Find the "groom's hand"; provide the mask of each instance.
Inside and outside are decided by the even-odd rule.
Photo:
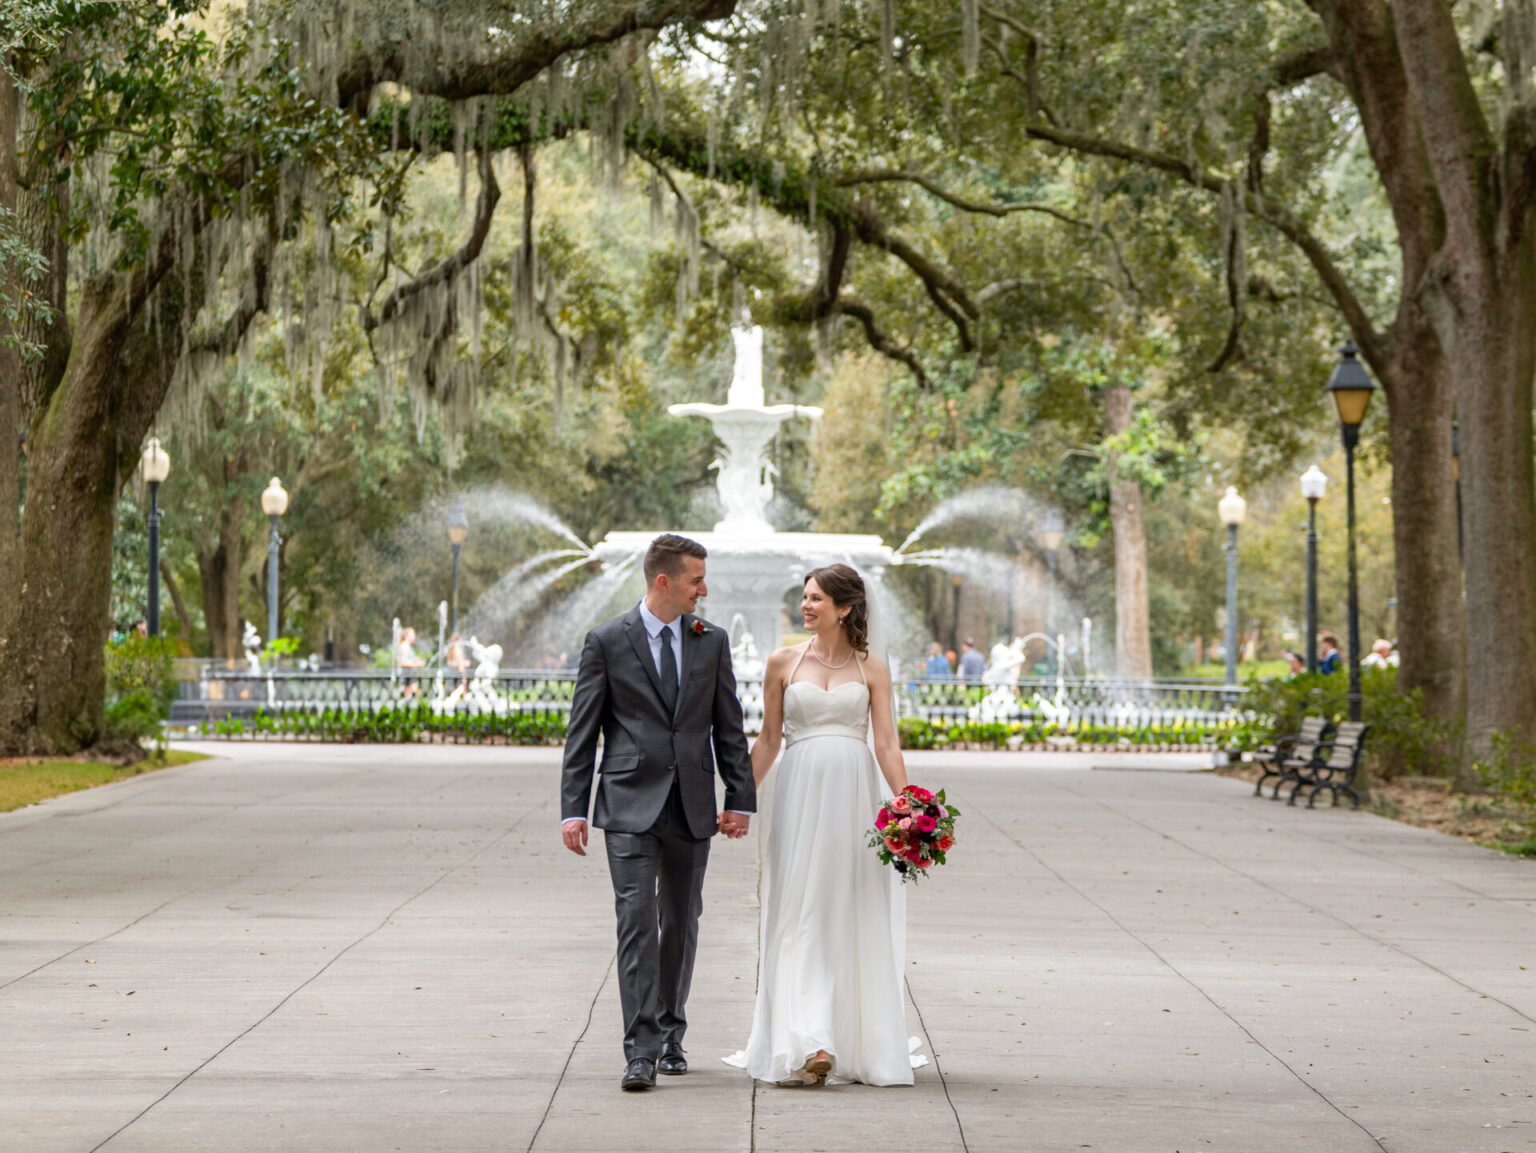
[[[720,814],[718,822],[719,832],[729,838],[736,839],[746,836],[749,830],[750,820],[750,815],[727,811]]]
[[[572,820],[562,824],[562,837],[565,847],[578,855],[586,856],[585,846],[588,842],[588,823],[584,820]]]

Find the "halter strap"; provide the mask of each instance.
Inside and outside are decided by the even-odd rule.
[[[786,679],[786,684],[793,683],[795,675],[804,659],[812,642],[808,641],[801,649],[800,653],[789,675]]]

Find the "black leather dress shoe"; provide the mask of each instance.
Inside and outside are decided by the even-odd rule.
[[[678,1043],[670,1042],[664,1044],[660,1058],[657,1063],[657,1072],[666,1075],[682,1075],[687,1073],[688,1067],[683,1048]]]
[[[630,1091],[649,1089],[656,1085],[656,1062],[646,1058],[636,1058],[629,1061],[621,1082],[621,1088]]]

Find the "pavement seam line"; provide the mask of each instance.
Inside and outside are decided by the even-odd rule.
[[[32,969],[0,984],[0,990],[6,989],[77,953],[95,946],[131,929],[173,903],[197,891],[193,889],[172,897],[116,929],[91,941],[85,942],[59,955],[39,964]]]
[[[1536,1026],[1536,1019],[1498,996],[1486,993],[1422,958],[1398,943],[1379,937],[1373,937],[1362,929],[1327,909],[1320,908],[1220,858],[1121,811],[1100,800],[1087,796],[1053,782],[1053,786],[1081,799],[1098,805],[1114,815],[1178,845],[1188,851],[1205,858],[1267,890],[1311,912],[1325,916],[1346,930],[1373,944],[1387,948],[1437,974],[1464,990],[1502,1006],[1520,1018]]]
[[[956,1122],[958,1133],[964,1153],[969,1153],[969,1146],[964,1132],[963,1123],[950,1093],[948,1082],[921,1009],[918,1004],[909,978],[904,976],[903,980],[908,996],[911,1001],[929,1050],[934,1069],[938,1076],[946,1098]]]
[[[1407,863],[1380,853],[1372,852],[1346,841],[1342,841],[1303,829],[1297,829],[1300,835],[1338,849],[1364,856],[1370,859],[1387,863],[1430,881],[1460,889],[1467,893],[1501,905],[1519,907],[1528,912],[1536,913],[1536,907],[1524,903],[1523,899],[1500,897],[1469,886],[1449,878],[1426,872]],[[1422,826],[1408,826],[1441,836],[1455,836],[1436,829],[1429,829]],[[1483,845],[1479,847],[1489,852],[1498,852]],[[1363,810],[1372,816],[1381,816],[1371,810]],[[1406,822],[1393,822],[1401,825]]]
[[[286,994],[264,1014],[179,1079],[168,1089],[91,1149],[89,1153],[96,1153],[149,1113],[241,1040],[253,1032],[277,1013],[293,998],[322,976],[345,955],[383,929],[405,908],[432,890],[461,868],[474,861],[513,834],[530,814],[526,813],[511,826],[468,856],[452,865],[423,887],[403,900],[382,918],[378,924],[342,948],[322,966]]]
[[[1005,830],[982,811],[979,815],[1004,838],[1032,858],[1060,882],[1097,910],[1114,925],[1153,956],[1172,973],[1196,992],[1233,1025],[1281,1066],[1301,1085],[1311,1092],[1342,1118],[1360,1130],[1384,1153],[1390,1153],[1383,1141],[1361,1122],[1347,1113],[1318,1087],[1307,1080],[1281,1056],[1262,1042],[1258,1037],[1204,989],[1184,973],[1151,944],[1124,924],[1106,907],[1095,900],[1051,865]],[[1071,790],[1056,785],[1072,795],[1082,797]]]
[[[554,1104],[578,1047],[585,1039],[592,1023],[596,1005],[611,976],[616,960],[616,954],[610,958],[602,979],[593,995],[586,1020],[580,1033],[573,1043],[547,1102],[539,1123],[532,1135],[526,1153],[531,1153],[553,1108]]]

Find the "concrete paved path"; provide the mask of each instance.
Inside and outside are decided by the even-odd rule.
[[[1536,1149],[1536,866],[1365,814],[1297,810],[1249,797],[1240,782],[1183,772],[1095,771],[1080,760],[952,755],[914,757],[914,778],[946,787],[964,813],[956,862],[911,895],[909,1024],[935,1059],[911,1089],[758,1087],[717,1060],[744,1042],[755,986],[757,841],[715,843],[687,1046],[695,1071],[648,1094],[621,1095],[611,900],[601,854],[580,861],[556,845],[555,752],[480,748],[213,745],[224,756],[0,816],[0,1149],[5,1153],[325,1151],[753,1150],[1018,1150],[1505,1153]]]

